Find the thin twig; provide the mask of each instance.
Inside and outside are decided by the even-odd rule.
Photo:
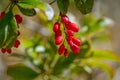
[[[55,0],[49,3],[51,5],[58,0]]]

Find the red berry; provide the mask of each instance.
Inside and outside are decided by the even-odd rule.
[[[59,48],[58,51],[59,56],[60,55],[65,51],[65,47],[63,43]]]
[[[65,47],[64,57],[68,57],[68,51]]]
[[[7,52],[6,51],[6,49],[2,48],[1,51],[3,53]]]
[[[20,35],[20,31],[18,29],[17,33],[18,37]]]
[[[17,48],[19,47],[20,43],[19,39],[18,41],[17,39],[14,44],[14,47]]]
[[[10,53],[13,51],[10,49],[8,49],[7,52]]]
[[[59,31],[55,33],[55,40],[58,36],[62,36],[62,32],[60,31]]]
[[[57,45],[61,44],[63,39],[62,36],[57,36],[55,40],[55,44]]]
[[[68,36],[67,39],[68,44],[71,46],[73,45],[72,38],[73,37]]]
[[[57,22],[54,24],[53,31],[56,32],[60,31],[60,23]]]
[[[73,36],[74,35],[74,31],[70,30],[67,30],[68,37],[69,36]]]
[[[66,28],[69,30],[73,30],[71,31],[78,32],[79,31],[79,27],[75,24],[71,22],[70,23],[66,25]]]
[[[69,23],[69,20],[67,16],[66,15],[62,15],[61,17],[62,23],[67,24]]]
[[[1,20],[2,18],[5,14],[4,10],[2,13],[1,11],[0,18]]]
[[[81,41],[77,38],[72,38],[72,42],[78,46],[82,45],[81,44]]]
[[[71,46],[70,47],[73,52],[73,53],[78,54],[80,50],[79,46],[78,46],[75,44],[74,44]]]
[[[19,24],[22,22],[22,17],[21,16],[17,14],[16,16],[15,14],[15,18],[18,25]]]

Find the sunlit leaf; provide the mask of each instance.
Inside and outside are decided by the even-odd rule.
[[[93,50],[91,54],[91,57],[89,58],[100,60],[110,60],[120,62],[120,57],[115,53],[111,51],[105,50]]]
[[[33,40],[23,39],[21,41],[22,45],[26,48],[32,47],[34,44],[32,41]]]
[[[44,11],[44,13],[49,21],[50,20],[53,18],[54,14],[53,8],[48,4],[47,3],[43,3],[41,6],[41,4],[36,7],[39,8],[43,13]]]
[[[38,5],[43,3],[39,0],[18,0],[20,1],[16,4],[23,8],[30,9],[32,9],[36,7]]]

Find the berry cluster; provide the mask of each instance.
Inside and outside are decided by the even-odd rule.
[[[17,24],[20,24],[22,21],[22,17],[19,15],[17,14],[14,16]],[[3,48],[1,50],[2,53],[6,53],[6,52],[10,54],[12,51],[12,49],[11,48],[7,49]],[[17,39],[14,43],[13,47],[16,48],[18,48],[20,44],[20,41],[18,40]],[[0,20],[1,19],[4,17],[5,13],[6,12],[1,12],[0,16]],[[17,32],[18,37],[20,34],[19,29]]]
[[[60,45],[58,49],[58,54],[60,55],[64,53],[64,56],[67,57],[68,55],[68,50],[65,46],[65,41],[67,41],[67,43],[72,51],[73,53],[78,54],[80,50],[80,47],[79,46],[81,45],[81,41],[78,39],[74,37],[75,32],[78,32],[79,31],[79,27],[74,23],[70,21],[66,15],[62,15],[61,13],[60,17],[61,15],[61,22],[64,26],[64,30],[63,34],[65,34],[65,38],[63,41],[63,37],[62,32],[60,27],[60,23],[58,22],[55,23],[53,27],[53,31],[55,32],[55,43],[56,45]]]

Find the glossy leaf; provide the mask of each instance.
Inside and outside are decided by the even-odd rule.
[[[25,15],[28,16],[32,16],[36,15],[36,13],[34,9],[29,9],[23,8],[19,6],[18,6],[20,11]]]
[[[105,50],[93,50],[91,54],[91,57],[89,58],[100,60],[110,60],[120,62],[120,57],[118,55],[111,51]]]
[[[94,0],[74,0],[76,6],[80,11],[81,13],[86,14],[91,12],[93,7]]]
[[[38,5],[43,3],[39,0],[18,0],[20,1],[16,4],[23,8],[30,9],[32,9],[36,7]]]
[[[45,15],[48,19],[49,20],[51,20],[52,19],[54,15],[54,11],[52,7],[48,4],[47,3],[43,3],[41,6],[41,4],[36,7],[39,8]],[[41,13],[40,11],[39,16]],[[44,16],[43,14],[42,17]]]
[[[0,47],[3,47],[7,49],[12,47],[17,37],[17,25],[14,17],[13,16],[12,11],[10,11],[7,13],[6,14],[0,21],[0,29],[1,27],[0,32],[0,44],[1,42]]]
[[[66,14],[68,10],[69,4],[69,0],[57,0],[57,2],[58,8],[59,8],[61,13]]]
[[[32,80],[39,75],[37,74],[39,73],[37,73],[30,68],[26,66],[21,64],[16,64],[18,65],[15,65],[8,67],[7,72],[7,74],[14,78],[14,80]]]

